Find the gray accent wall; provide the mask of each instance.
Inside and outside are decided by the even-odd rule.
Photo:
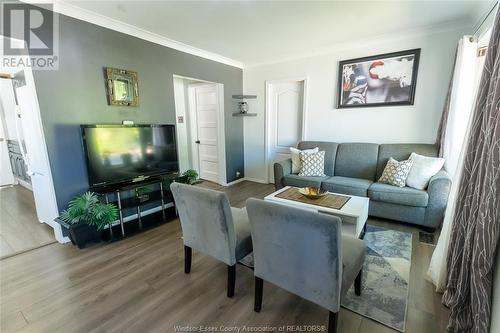
[[[89,189],[79,124],[112,123],[120,123],[124,120],[131,120],[137,123],[149,123],[166,124],[175,122],[173,74],[185,76],[224,84],[224,94],[227,182],[235,180],[237,170],[244,176],[243,118],[230,116],[236,107],[232,94],[242,94],[242,70],[237,68],[188,54],[66,16],[59,15],[60,33],[59,71],[33,71],[40,105],[42,120],[59,209],[64,209],[72,197]],[[106,66],[138,71],[140,107],[120,107],[107,105],[103,70]]]

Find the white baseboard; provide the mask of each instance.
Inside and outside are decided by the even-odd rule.
[[[224,186],[231,186],[241,182],[247,180],[244,176],[243,178],[238,179],[228,183],[222,184]]]
[[[19,185],[31,191],[33,191],[32,186],[31,184],[21,179],[17,178],[17,181]]]
[[[269,184],[269,182],[263,179],[249,177],[245,177],[245,180],[253,182],[265,184]]]

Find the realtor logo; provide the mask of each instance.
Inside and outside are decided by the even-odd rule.
[[[2,59],[2,65],[5,67],[31,67],[35,69],[48,70],[57,69],[58,57],[58,18],[57,14],[53,12],[53,5],[48,3],[38,4],[30,4],[15,2],[3,2],[1,8],[1,35],[3,36],[1,53]]]

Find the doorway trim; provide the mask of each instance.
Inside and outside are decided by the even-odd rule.
[[[307,136],[306,130],[307,128],[306,123],[307,119],[308,83],[309,79],[308,76],[298,76],[300,77],[295,77],[280,79],[266,80],[265,83],[265,147],[264,151],[265,155],[265,183],[270,183],[269,177],[270,175],[269,154],[270,139],[269,135],[271,123],[269,114],[271,109],[271,85],[276,84],[290,82],[303,82],[303,93],[302,120],[301,139],[302,141],[306,140]]]
[[[43,154],[46,158],[46,165],[48,173],[47,176],[51,188],[47,191],[46,195],[48,199],[48,203],[54,212],[54,220],[59,214],[59,209],[57,203],[51,167],[47,148],[46,139],[42,123],[40,107],[33,74],[31,67],[23,67],[20,70],[24,71],[25,81],[26,79],[26,85],[32,87],[33,102],[33,114],[35,119],[33,126],[38,129],[42,140],[39,144],[38,148],[42,150]],[[40,223],[44,223],[53,228],[56,240],[60,243],[65,243],[70,242],[69,237],[63,235],[61,226],[53,220],[47,221],[39,221]],[[8,38],[18,44],[18,47],[23,48],[25,47],[25,42],[21,40],[13,38]],[[4,36],[0,36],[0,43],[1,41],[3,44]],[[36,189],[33,189],[34,192]]]
[[[218,143],[218,183],[224,186],[228,186],[227,179],[226,151],[225,134],[224,93],[224,84],[190,77],[173,74],[173,78],[195,81],[197,82],[191,85],[203,86],[201,85],[216,85],[218,102],[217,122],[218,126],[218,133],[217,137]],[[188,86],[188,95],[186,107],[186,114],[188,115],[190,128],[188,142],[191,152],[193,167],[199,163],[197,148],[194,142],[195,141],[193,128],[196,128],[196,116],[193,112],[194,108],[192,104],[193,99],[191,98],[192,88]],[[177,126],[177,110],[176,112],[175,126]],[[197,170],[199,173],[199,165]]]

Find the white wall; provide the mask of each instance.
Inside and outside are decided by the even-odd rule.
[[[243,72],[243,86],[245,94],[254,94],[259,97],[250,112],[257,112],[259,116],[244,118],[245,176],[249,178],[265,180],[265,159],[265,81],[298,77],[308,77],[307,113],[306,126],[307,140],[320,140],[342,142],[409,143],[434,143],[436,134],[450,78],[454,55],[458,40],[464,33],[463,29],[420,35],[419,34],[392,36],[357,45],[343,45],[337,52],[284,62],[245,68]],[[421,48],[415,102],[414,106],[397,106],[339,110],[335,108],[337,101],[337,76],[338,62],[342,60],[410,49]]]
[[[176,123],[177,142],[179,162],[179,169],[181,173],[191,168],[190,155],[188,140],[190,140],[189,119],[188,105],[186,102],[187,98],[186,89],[187,83],[185,79],[174,77],[174,97],[175,101]],[[184,122],[182,123],[178,122],[179,117],[184,117]]]

